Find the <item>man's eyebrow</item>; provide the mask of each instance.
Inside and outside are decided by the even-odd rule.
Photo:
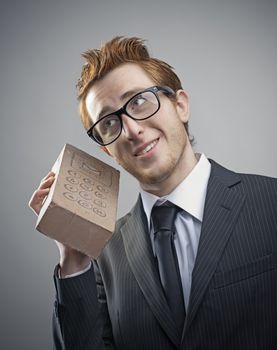
[[[134,88],[125,92],[125,93],[120,96],[120,100],[124,101],[126,99],[133,96],[138,93],[144,90],[146,88],[138,87],[136,88]]]
[[[124,93],[119,97],[122,102],[128,98],[130,98],[135,95],[141,91],[142,91],[146,88],[138,87],[127,91]],[[116,112],[109,106],[104,106],[101,110],[96,119],[97,120],[101,119],[104,116],[111,113]]]

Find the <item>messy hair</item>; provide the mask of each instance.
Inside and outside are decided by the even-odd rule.
[[[147,48],[144,43],[143,39],[135,37],[120,37],[118,36],[107,42],[98,49],[89,50],[82,54],[86,61],[82,69],[80,78],[77,84],[79,103],[79,108],[81,120],[85,128],[88,129],[93,124],[87,110],[85,101],[89,90],[93,85],[93,84],[101,79],[112,70],[125,63],[134,63],[141,67],[156,85],[167,86],[176,91],[182,88],[181,82],[171,66],[165,62],[150,56]],[[185,130],[189,136],[188,123],[185,123]]]

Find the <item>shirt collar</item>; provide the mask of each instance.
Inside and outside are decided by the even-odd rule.
[[[169,201],[184,210],[197,219],[202,222],[208,181],[210,176],[211,167],[210,163],[204,154],[196,154],[196,157],[199,158],[198,162],[186,178],[168,195],[163,197],[159,197],[143,190],[140,191],[144,210],[147,217],[148,225],[150,228],[150,219],[152,208],[157,201],[161,204],[166,201]]]

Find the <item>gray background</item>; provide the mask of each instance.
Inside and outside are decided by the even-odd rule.
[[[51,317],[54,292],[52,273],[58,258],[57,248],[53,242],[34,230],[35,217],[26,204],[41,178],[48,172],[65,142],[71,143],[113,165],[113,161],[101,153],[86,136],[78,117],[75,86],[83,61],[79,54],[116,35],[135,35],[148,39],[149,48],[153,55],[166,61],[174,66],[191,98],[191,132],[196,138],[196,148],[226,166],[238,171],[277,176],[276,154],[277,144],[276,132],[277,30],[277,7],[275,1],[221,1],[153,1],[149,0],[133,1],[71,1],[67,0],[45,1],[1,1],[0,35],[1,69],[1,135],[0,139],[1,165],[1,243],[0,247],[1,289],[1,309],[0,349],[51,349]],[[138,186],[134,180],[122,172],[118,216],[126,213],[136,199]]]

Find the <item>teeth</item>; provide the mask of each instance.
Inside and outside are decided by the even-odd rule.
[[[145,148],[141,153],[142,154],[144,154],[148,152],[154,147],[157,142],[157,140],[154,141]]]

